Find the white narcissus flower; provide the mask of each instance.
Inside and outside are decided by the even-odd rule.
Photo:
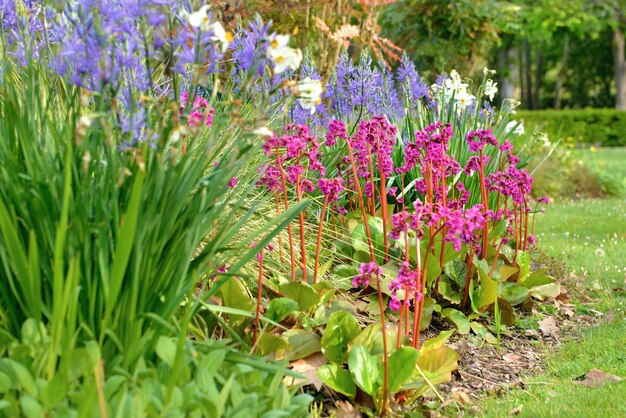
[[[483,72],[483,73],[485,76],[490,75],[494,75],[496,74],[496,70],[489,69],[486,67],[484,67]]]
[[[211,23],[209,17],[210,6],[204,4],[198,11],[190,13],[188,18],[188,22],[192,27],[199,28],[203,31],[207,31],[211,30]]]
[[[224,53],[228,47],[229,44],[232,40],[232,34],[226,31],[219,21],[211,22],[209,16],[210,6],[204,5],[197,11],[189,14],[188,21],[191,26],[199,29],[204,32],[212,32],[210,39],[220,45],[221,52]]]
[[[272,34],[269,38],[269,43],[268,50],[272,49],[276,49],[286,47],[288,47],[289,43],[290,37],[289,35],[284,35]]]
[[[307,77],[297,84],[297,95],[300,106],[305,109],[310,110],[311,114],[315,114],[316,106],[321,103],[321,96],[323,92],[323,87],[320,80],[313,80],[309,77]]]
[[[525,131],[522,123],[517,121],[511,121],[506,125],[505,130],[507,133],[511,132],[513,129],[513,133],[519,135],[523,135]]]
[[[498,90],[497,85],[497,81],[495,84],[492,79],[488,79],[486,82],[484,95],[488,97],[490,101],[493,101],[494,97]]]
[[[262,127],[255,129],[251,132],[254,134],[259,136],[270,137],[270,138],[274,136],[274,132],[269,129],[270,128],[265,127]]]
[[[280,47],[278,48],[268,48],[267,53],[267,58],[269,58],[273,65],[274,73],[279,74],[289,69],[296,70],[298,69],[302,61],[302,54],[301,50],[288,47]]]
[[[210,25],[210,29],[214,35],[211,36],[211,40],[220,44],[220,49],[223,54],[226,51],[229,45],[233,38],[231,33],[226,31],[225,30],[220,22],[216,21]]]

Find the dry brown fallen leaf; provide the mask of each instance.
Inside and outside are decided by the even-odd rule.
[[[505,354],[501,357],[508,363],[519,363],[521,359],[521,356],[513,353],[509,353],[511,354]]]
[[[547,317],[538,323],[539,327],[541,331],[544,336],[551,336],[556,339],[560,338],[559,337],[560,331],[555,321],[554,317]]]
[[[623,379],[617,376],[607,373],[601,371],[597,369],[593,369],[584,375],[578,377],[574,383],[590,387],[594,387],[608,383],[621,382]]]
[[[509,412],[509,416],[514,416],[520,414],[523,408],[523,406],[522,404],[514,408]]]
[[[293,371],[301,374],[306,377],[303,379],[295,379],[289,384],[299,384],[306,385],[310,384],[314,386],[318,392],[320,391],[323,383],[317,375],[317,369],[321,366],[327,363],[326,357],[321,353],[318,352],[304,358],[295,361],[289,364]]]
[[[349,402],[345,401],[336,401],[337,408],[330,412],[334,412],[334,416],[337,418],[361,418],[362,415],[358,408]]]
[[[469,394],[463,391],[456,391],[451,393],[451,397],[457,404],[462,405],[471,405],[472,403]]]

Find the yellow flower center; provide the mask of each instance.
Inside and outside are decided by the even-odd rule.
[[[279,56],[276,58],[276,62],[279,63],[280,63],[284,62],[284,58],[283,56]]]
[[[271,41],[270,46],[273,48],[277,48],[278,46],[278,41],[275,39]]]

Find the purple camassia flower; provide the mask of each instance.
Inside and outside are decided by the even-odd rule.
[[[416,102],[428,96],[428,85],[420,80],[419,74],[417,72],[414,64],[405,52],[402,57],[401,65],[396,72],[396,78],[399,83],[401,83],[403,94],[408,102],[410,107],[413,107]]]
[[[367,263],[361,263],[359,269],[359,274],[354,276],[352,282],[353,287],[363,287],[368,286],[373,275],[381,275],[383,272],[382,268],[375,262],[374,261]]]

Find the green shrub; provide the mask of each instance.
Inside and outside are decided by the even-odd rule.
[[[529,111],[518,111],[518,117],[523,119],[527,131],[541,131],[547,133],[551,140],[561,138],[566,142],[586,144],[593,144],[603,146],[626,146],[626,112],[612,109],[582,109],[580,110],[551,110]]]

